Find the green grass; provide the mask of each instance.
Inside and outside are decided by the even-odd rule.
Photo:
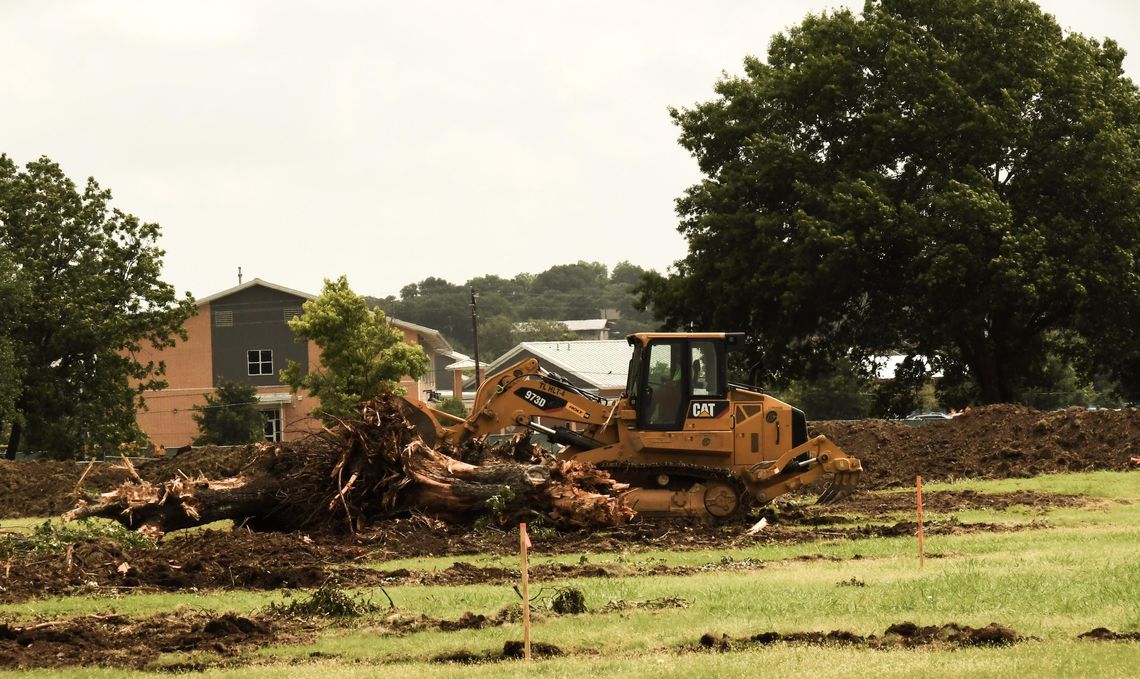
[[[1024,490],[1034,490],[1042,492],[1065,495],[1082,495],[1100,498],[1127,499],[1140,499],[1140,472],[1120,472],[1101,471],[1067,474],[1053,474],[1023,479],[967,480],[951,483],[924,483],[923,490],[972,490],[989,493],[1000,493]],[[891,492],[913,492],[912,490]]]
[[[763,560],[763,568],[742,572],[722,571],[683,576],[583,578],[533,583],[532,590],[579,587],[594,611],[613,600],[640,601],[667,596],[687,599],[689,607],[564,616],[541,615],[535,623],[534,639],[559,645],[573,656],[525,665],[516,661],[475,666],[434,665],[425,661],[441,653],[499,651],[506,640],[522,638],[519,625],[453,632],[389,633],[381,615],[359,625],[326,629],[313,643],[261,649],[250,666],[206,671],[207,676],[355,677],[608,676],[712,677],[725,676],[903,677],[940,675],[998,677],[1134,676],[1140,666],[1140,644],[1075,641],[1077,635],[1099,625],[1119,631],[1140,631],[1140,501],[1140,476],[1133,473],[1101,473],[945,486],[995,492],[1023,489],[1091,495],[1107,501],[1084,507],[1051,509],[1041,514],[1021,508],[961,513],[958,520],[1018,523],[1044,518],[1051,528],[1001,533],[984,532],[927,537],[927,551],[947,556],[927,559],[920,571],[913,537],[843,540],[794,545],[755,545],[733,550],[587,554],[589,563],[646,568],[654,564],[695,565],[718,562],[723,557]],[[767,630],[783,632],[842,629],[870,635],[904,619],[926,625],[953,621],[979,627],[995,621],[1041,639],[1002,649],[885,651],[780,645],[724,654],[690,652],[703,632],[744,636]],[[0,616],[61,615],[111,611],[143,616],[180,605],[250,613],[282,598],[282,592],[228,592],[197,594],[140,594],[112,598],[72,597],[0,607]],[[519,600],[509,586],[401,586],[386,588],[402,612],[454,619],[465,611],[490,614]],[[508,557],[475,556],[400,560],[377,565],[387,568],[445,568],[456,560],[514,568],[518,562]],[[77,669],[31,676],[126,676],[120,670]],[[537,561],[577,562],[580,555],[538,556]],[[796,556],[817,553],[846,559],[795,561]],[[362,590],[383,605],[387,601],[379,591]],[[839,586],[853,578],[865,586]]]

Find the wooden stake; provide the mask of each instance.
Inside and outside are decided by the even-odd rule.
[[[924,568],[924,541],[923,518],[922,480],[919,474],[916,479],[917,515],[917,528],[918,550],[920,570]]]
[[[528,567],[528,550],[530,543],[525,522],[520,524],[520,555],[521,573],[522,611],[524,642],[524,660],[531,661],[531,627],[529,605],[529,595],[528,586],[529,582]]]

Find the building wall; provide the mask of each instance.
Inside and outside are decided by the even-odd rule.
[[[296,343],[286,323],[285,309],[300,309],[305,299],[267,288],[255,286],[199,307],[198,313],[186,322],[187,340],[160,352],[151,350],[138,354],[139,361],[162,360],[166,363],[168,389],[144,394],[146,408],[137,414],[138,424],[157,447],[178,448],[189,444],[200,432],[193,418],[195,405],[205,405],[207,394],[213,394],[218,376],[256,386],[259,395],[278,394],[271,400],[284,399],[290,388],[280,383],[279,373],[289,359],[297,361],[306,373],[310,366],[319,366],[319,350],[312,342]],[[320,428],[321,423],[311,417],[311,411],[319,406],[319,401],[302,392],[288,397],[288,402],[262,404],[258,409],[280,411],[282,441],[294,440]],[[267,349],[273,351],[272,374],[249,376],[245,352],[250,349]],[[218,326],[218,312],[227,313],[226,325]]]
[[[405,375],[399,382],[399,386],[405,389],[407,395],[422,400],[426,399],[426,391],[428,387],[425,387],[421,380],[412,379],[410,376]],[[418,334],[414,330],[397,327],[395,328],[402,332],[404,342],[409,344],[423,346]]]
[[[137,423],[155,445],[164,448],[178,448],[189,444],[200,432],[193,418],[195,405],[204,405],[208,394],[214,393],[217,376],[256,386],[259,395],[264,398],[259,410],[276,410],[280,412],[282,441],[296,440],[321,429],[322,423],[310,415],[319,405],[319,400],[302,391],[289,396],[289,386],[280,384],[279,373],[288,360],[298,361],[304,372],[321,369],[320,350],[313,342],[297,343],[286,323],[286,308],[300,310],[305,299],[269,288],[255,285],[200,306],[197,314],[186,321],[187,340],[163,351],[140,351],[135,357],[140,361],[165,361],[168,389],[144,394],[146,408],[137,414]],[[249,375],[245,353],[253,348],[273,350],[273,366],[271,375]],[[400,382],[410,395],[425,399],[430,376],[422,382],[405,376]],[[406,342],[423,345],[422,340],[414,330],[400,328]],[[227,312],[229,325],[218,326],[218,312]]]
[[[305,299],[263,286],[253,286],[213,302],[211,306],[212,376],[262,386],[280,385],[279,373],[292,359],[301,365],[303,375],[308,371],[308,353],[304,344],[295,342],[293,333],[286,323],[291,314],[300,314]],[[246,353],[251,350],[271,351],[272,363],[268,374],[250,374]]]
[[[137,414],[137,423],[155,444],[162,447],[176,447],[190,443],[185,433],[189,431],[197,435],[197,426],[192,417],[194,404],[205,404],[205,394],[213,392],[213,381],[211,373],[211,361],[210,304],[200,306],[197,314],[186,321],[184,327],[187,333],[186,341],[179,340],[174,347],[159,351],[147,347],[136,354],[136,360],[142,363],[149,361],[164,362],[166,370],[165,379],[169,384],[168,389],[143,393],[146,409]]]

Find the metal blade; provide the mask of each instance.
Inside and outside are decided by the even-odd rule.
[[[831,481],[817,500],[817,504],[827,504],[835,502],[842,499],[850,494],[858,485],[861,471],[841,471],[833,474]]]
[[[398,404],[400,412],[416,431],[425,444],[432,448],[436,445],[437,437],[436,423],[430,415],[415,404],[401,397]]]

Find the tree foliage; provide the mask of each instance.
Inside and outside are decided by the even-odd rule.
[[[640,292],[668,325],[745,329],[753,336],[752,354],[769,377],[797,378],[846,357],[860,363],[870,355],[900,352],[931,357],[930,368],[967,377],[982,402],[1010,400],[1050,354],[1059,356],[1086,376],[1100,366],[1140,388],[1140,364],[1133,332],[1140,326],[1140,152],[1140,96],[1122,71],[1123,50],[1115,43],[1063,32],[1053,18],[1026,0],[871,0],[860,15],[845,11],[810,17],[771,41],[767,62],[748,57],[744,77],[727,77],[716,85],[717,98],[673,113],[682,145],[692,153],[705,177],[677,202],[689,251],[670,277],[652,276]]]
[[[467,417],[469,413],[462,399],[454,397],[450,397],[442,400],[435,408],[443,412],[463,418]]]
[[[406,375],[416,380],[426,372],[429,360],[421,347],[404,343],[402,332],[391,325],[382,310],[370,310],[365,299],[351,290],[346,277],[342,276],[335,281],[325,280],[322,292],[317,298],[305,302],[302,314],[288,322],[297,341],[313,341],[321,350],[320,364],[305,374],[297,362],[291,360],[281,374],[282,379],[294,391],[305,389],[321,401],[319,413],[327,420],[350,417],[357,403],[374,398],[383,392],[399,392],[399,381]]]
[[[106,450],[142,438],[134,419],[142,390],[163,388],[163,365],[137,361],[134,354],[145,345],[160,348],[171,346],[195,307],[189,296],[178,300],[174,288],[160,279],[163,252],[157,245],[160,227],[110,206],[111,194],[90,178],[80,191],[57,164],[44,157],[21,168],[5,155],[0,157],[0,368],[0,432],[10,425],[9,458],[21,444],[62,456],[74,455],[85,445]]]
[[[218,380],[215,394],[207,394],[205,406],[195,405],[193,419],[198,425],[201,434],[192,441],[196,445],[239,445],[260,440],[264,435],[265,416],[257,409],[257,387],[222,378]]]
[[[862,419],[870,414],[873,397],[874,384],[846,362],[840,362],[832,371],[817,376],[811,380],[800,380],[792,381],[787,388],[779,395],[781,399],[793,404],[802,410],[811,420]]]

